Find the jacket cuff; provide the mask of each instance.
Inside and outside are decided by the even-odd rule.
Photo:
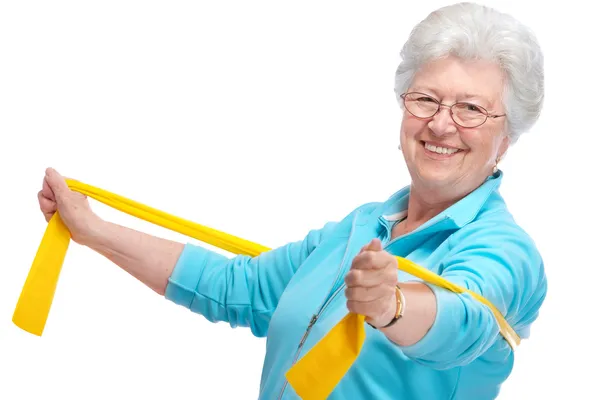
[[[179,305],[189,308],[191,307],[197,293],[198,284],[206,265],[207,255],[209,251],[199,246],[187,243],[184,247],[169,278],[165,293],[165,298]]]

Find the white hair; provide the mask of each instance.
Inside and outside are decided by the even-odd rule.
[[[397,68],[395,76],[395,92],[400,103],[400,95],[408,89],[415,74],[422,65],[434,59],[452,55],[465,59],[477,59],[488,60],[498,63],[504,73],[506,85],[502,100],[507,114],[505,127],[512,143],[515,143],[521,134],[529,130],[539,118],[544,100],[544,82],[543,55],[535,35],[525,26],[511,16],[488,7],[472,3],[459,3],[441,8],[431,13],[413,29],[400,53],[402,61]]]

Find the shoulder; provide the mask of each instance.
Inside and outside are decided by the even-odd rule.
[[[547,292],[547,280],[543,258],[534,239],[516,221],[498,194],[489,199],[492,205],[484,207],[473,220],[453,233],[449,238],[449,253],[443,269],[451,275],[455,273],[469,273],[472,278],[469,282],[477,292],[493,297],[498,296],[500,308],[518,325],[526,326],[535,319]]]
[[[527,269],[543,275],[543,259],[534,239],[515,219],[500,194],[496,192],[488,200],[485,205],[471,221],[451,235],[449,242],[450,247],[456,251],[487,254],[491,257],[494,253],[512,268]]]
[[[475,243],[486,243],[486,247],[497,247],[502,248],[517,245],[527,251],[532,257],[541,258],[535,242],[528,232],[523,229],[516,221],[511,213],[505,208],[485,210],[479,214],[470,222],[456,231],[451,237],[451,244],[456,245],[465,241],[471,241]]]
[[[488,248],[511,249],[520,248],[525,254],[514,254],[514,256],[521,256],[525,255],[535,264],[542,263],[542,257],[533,238],[515,219],[500,194],[496,191],[488,200],[472,220],[459,229],[451,236],[450,246],[458,246],[462,243],[484,244]]]
[[[359,218],[370,218],[379,216],[381,213],[385,203],[383,202],[374,201],[360,204],[353,209],[349,212],[347,212],[341,220],[335,222],[334,224],[349,227],[355,221]]]

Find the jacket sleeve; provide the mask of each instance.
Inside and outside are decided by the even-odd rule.
[[[522,339],[528,337],[530,326],[537,317],[547,292],[547,285],[543,261],[532,239],[515,224],[491,220],[475,222],[455,233],[451,243],[451,250],[441,267],[441,276],[450,281],[482,296],[493,304]],[[437,314],[433,325],[423,339],[411,346],[403,347],[403,352],[412,359],[436,369],[447,369],[468,364],[482,355],[493,346],[506,355],[510,354],[510,347],[501,335],[495,318],[490,309],[469,294],[457,294],[437,286],[428,284],[436,296]]]
[[[262,337],[266,335],[272,314],[277,306],[279,299],[293,275],[308,256],[340,224],[336,222],[328,222],[320,229],[311,230],[303,239],[266,252],[254,257],[239,255],[230,258],[215,252],[187,242],[169,279],[166,289],[165,298],[194,312],[200,314],[212,322],[222,321],[227,322],[233,327],[249,327],[255,336]]]

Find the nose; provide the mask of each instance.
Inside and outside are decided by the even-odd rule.
[[[456,133],[457,128],[451,116],[450,108],[444,105],[441,105],[440,110],[432,118],[428,124],[429,129],[437,136],[444,136]]]

